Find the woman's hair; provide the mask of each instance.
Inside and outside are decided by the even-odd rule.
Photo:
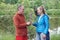
[[[37,7],[34,7],[34,11],[36,16],[38,15],[37,11]]]
[[[45,10],[43,6],[40,6],[41,11],[42,9],[43,14],[45,14]]]
[[[45,14],[45,10],[43,6],[40,6],[41,11],[42,9],[43,14]],[[34,11],[36,16],[38,15],[37,11],[37,7],[34,7]]]

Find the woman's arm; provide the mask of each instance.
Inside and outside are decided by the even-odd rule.
[[[46,27],[43,33],[46,34],[47,34],[49,27],[49,17],[47,16],[44,17],[45,23],[45,27]]]
[[[37,27],[37,22],[34,22],[32,25],[36,27]]]

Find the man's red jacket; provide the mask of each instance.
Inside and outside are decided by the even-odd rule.
[[[13,18],[13,21],[15,26],[16,36],[27,36],[27,26],[24,15],[22,14],[20,14],[16,13]]]

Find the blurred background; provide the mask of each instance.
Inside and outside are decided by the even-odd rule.
[[[34,13],[34,7],[38,7],[38,6],[43,5],[45,8],[46,9],[46,13],[49,15],[49,17],[50,18],[49,21],[50,21],[50,29],[49,30],[50,31],[50,40],[60,40],[60,0],[0,0],[0,40],[15,40],[15,29],[13,24],[13,16],[17,12],[17,7],[18,7],[18,5],[23,4],[25,6],[25,17],[26,17],[26,21],[30,20],[31,19],[34,22],[36,17]],[[28,36],[29,38],[28,38],[29,40],[35,40],[35,27],[31,25],[31,26],[28,27]],[[32,18],[32,19],[31,18]]]

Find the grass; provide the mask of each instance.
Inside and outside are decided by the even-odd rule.
[[[0,40],[15,40],[15,36],[11,34],[4,34],[0,35]]]
[[[15,36],[12,34],[6,34],[2,33],[4,34],[0,34],[0,40],[15,40]],[[60,35],[52,35],[50,40],[60,40]]]
[[[60,40],[60,35],[52,35],[51,38],[51,40]]]

